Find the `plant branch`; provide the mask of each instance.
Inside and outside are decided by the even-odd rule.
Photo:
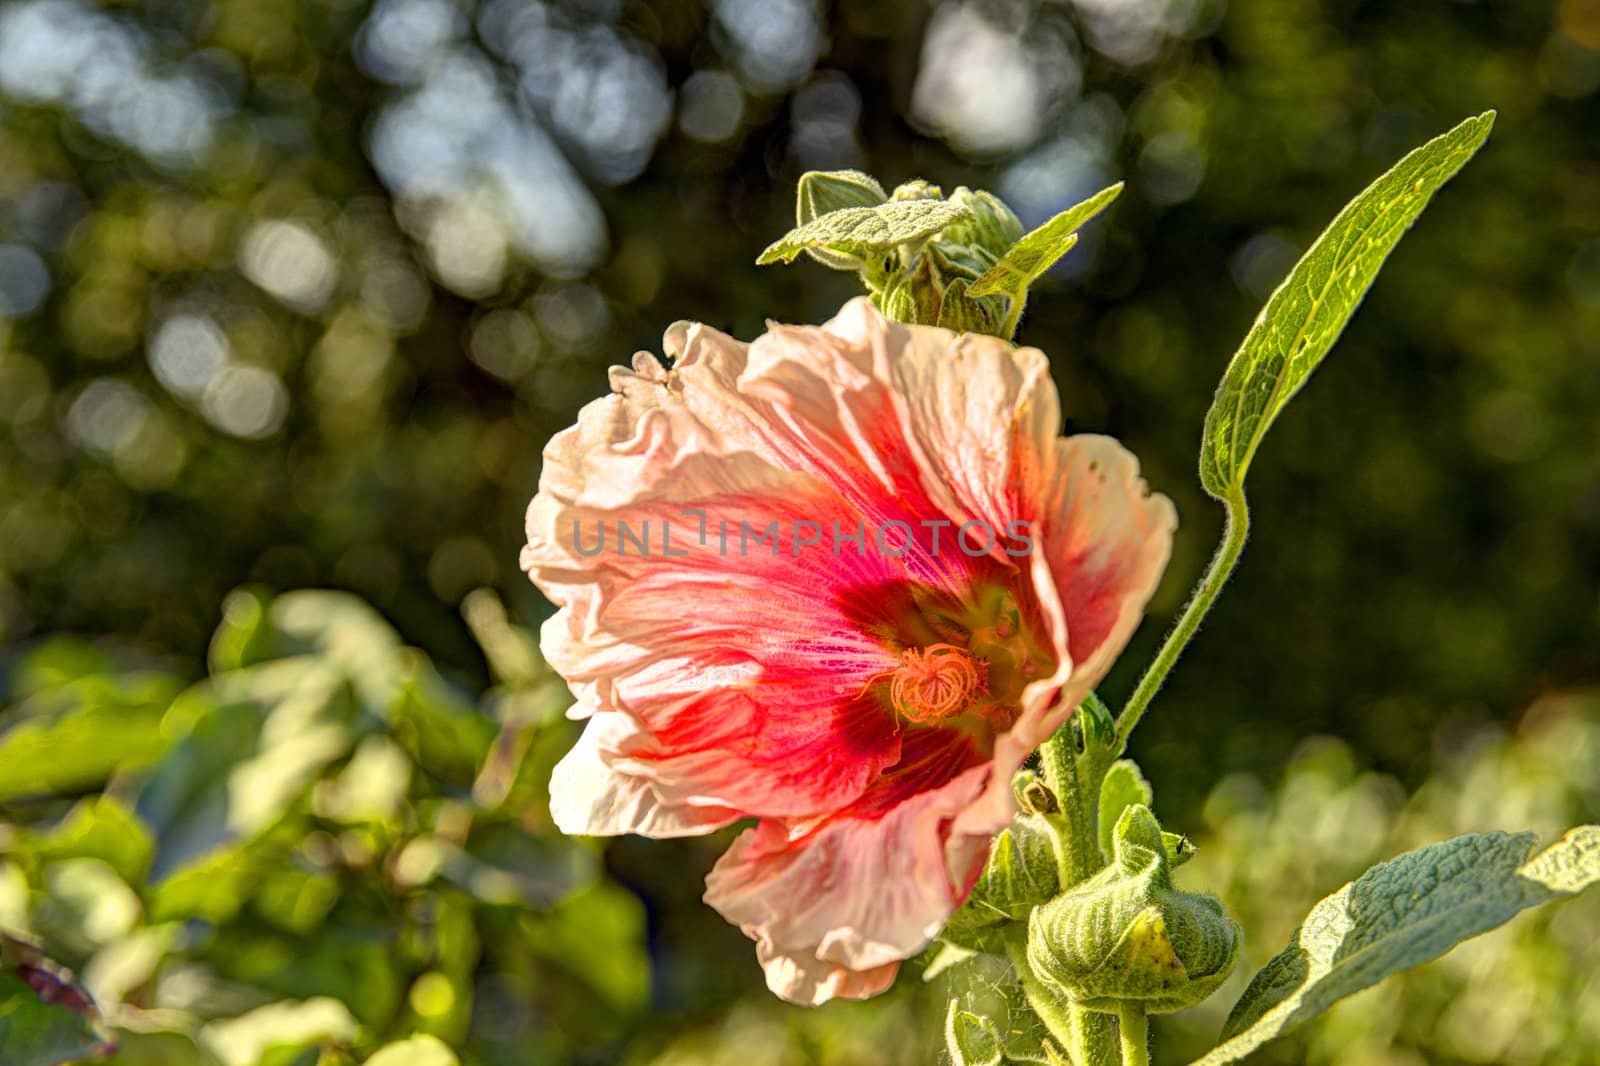
[[[1247,539],[1249,526],[1249,512],[1242,487],[1235,484],[1224,501],[1227,517],[1223,540],[1184,611],[1128,700],[1117,722],[1117,751],[1124,751],[1132,732],[1185,648],[1194,635],[1233,571]]]

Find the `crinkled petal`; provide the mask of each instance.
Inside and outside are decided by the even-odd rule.
[[[551,812],[560,831],[574,835],[614,835],[633,833],[662,838],[707,834],[738,819],[739,813],[723,807],[692,803],[664,804],[647,778],[624,773],[611,766],[603,753],[626,738],[606,735],[626,730],[625,716],[609,714],[592,717],[576,744],[555,767],[550,784]]]
[[[937,788],[915,794],[876,817],[841,817],[830,820],[797,840],[789,839],[794,826],[768,819],[739,837],[709,875],[706,901],[758,942],[758,954],[773,992],[793,1002],[818,1003],[832,995],[875,995],[883,972],[922,949],[941,929],[978,876],[990,843],[986,834],[951,839],[948,824],[981,793],[989,769],[982,765],[970,768]]]

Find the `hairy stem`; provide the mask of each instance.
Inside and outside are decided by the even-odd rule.
[[[1035,978],[1027,959],[1025,939],[1014,935],[1006,937],[1007,953],[1022,987],[1026,1000],[1056,1043],[1064,1050],[1071,1048],[1073,1039],[1072,1012],[1070,1006],[1060,1001]]]
[[[1070,1051],[1074,1066],[1125,1066],[1119,1047],[1116,1018],[1111,1014],[1091,1011],[1081,1008],[1072,1008],[1073,1040]]]
[[[1144,1008],[1137,1004],[1124,1004],[1119,1011],[1119,1028],[1122,1062],[1123,1066],[1149,1066],[1147,1018]]]
[[[1093,794],[1087,789],[1081,775],[1077,738],[1073,722],[1069,719],[1040,749],[1046,781],[1061,803],[1061,816],[1067,820],[1066,846],[1064,854],[1058,854],[1060,886],[1063,890],[1088,878],[1100,866],[1096,831],[1098,799],[1097,790]]]
[[[1224,502],[1227,518],[1222,543],[1182,614],[1128,700],[1117,722],[1117,750],[1124,750],[1133,730],[1199,626],[1233,571],[1248,536],[1249,510],[1241,486],[1233,486]]]

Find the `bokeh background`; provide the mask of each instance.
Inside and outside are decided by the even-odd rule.
[[[556,838],[543,811],[544,777],[572,734],[526,632],[549,610],[516,567],[542,445],[605,387],[605,371],[685,317],[751,337],[767,318],[820,322],[854,291],[853,279],[810,265],[755,269],[754,255],[791,224],[794,181],[808,168],[861,167],[890,185],[913,177],[994,190],[1031,226],[1116,179],[1128,190],[1035,292],[1020,338],[1049,352],[1072,428],[1121,436],[1180,510],[1179,548],[1148,623],[1103,690],[1117,703],[1205,562],[1221,524],[1193,469],[1200,422],[1227,359],[1269,291],[1340,205],[1409,148],[1482,109],[1500,111],[1491,141],[1403,242],[1328,363],[1274,431],[1251,475],[1257,520],[1240,572],[1134,742],[1166,818],[1202,842],[1194,878],[1269,930],[1244,967],[1269,955],[1310,902],[1383,854],[1451,831],[1567,825],[1600,808],[1600,104],[1600,3],[1301,0],[841,0],[486,0],[8,0],[0,5],[0,671],[0,927],[41,941],[82,972],[125,1036],[119,1062],[348,1062],[413,1031],[438,1032],[467,1063],[926,1062],[942,989],[805,1013],[768,1003],[747,942],[699,904],[700,879],[724,841],[575,843]],[[1595,908],[1580,902],[1494,941],[1473,966],[1434,967],[1318,1037],[1286,1042],[1280,1061],[1582,1063],[1600,1058]],[[1481,1020],[1510,972],[1530,991],[1494,1031]],[[1203,1046],[1205,1016],[1165,1027],[1165,1055]],[[1263,824],[1284,837],[1268,864],[1242,843]]]

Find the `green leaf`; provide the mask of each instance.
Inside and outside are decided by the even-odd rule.
[[[650,959],[643,945],[646,919],[643,904],[631,892],[605,881],[599,881],[561,901],[527,937],[534,951],[565,968],[588,984],[614,1012],[632,1015],[648,1007],[651,968]]]
[[[103,1044],[86,1014],[61,1002],[45,1002],[38,991],[17,975],[9,972],[0,972],[0,1062],[8,1066],[51,1066],[90,1057],[102,1049]]]
[[[347,1045],[355,1039],[359,1031],[358,1023],[344,1004],[329,997],[318,997],[301,1001],[281,1001],[263,1006],[233,1018],[210,1022],[201,1029],[200,1042],[227,1066],[254,1066],[271,1050]]]
[[[1118,182],[1052,218],[1039,227],[1023,236],[1007,250],[1001,259],[972,285],[969,291],[972,296],[1004,294],[1019,302],[1025,298],[1027,288],[1073,247],[1078,239],[1076,231],[1115,200],[1124,187]]]
[[[827,172],[811,171],[802,176],[797,186],[796,201],[796,226],[803,226],[828,213],[849,208],[872,207],[883,203],[889,198],[877,181],[865,173],[852,170]],[[812,258],[833,269],[858,270],[863,264],[859,258],[818,248],[807,248],[806,252]]]
[[[458,1060],[454,1053],[441,1041],[431,1035],[418,1035],[403,1041],[386,1046],[367,1060],[366,1066],[458,1066]]]
[[[971,217],[971,209],[943,200],[920,199],[888,202],[872,207],[847,208],[830,212],[794,229],[766,249],[757,260],[758,265],[791,261],[805,250],[815,248],[861,257],[876,251],[927,238],[950,224]]]
[[[1338,1000],[1362,990],[1392,974],[1428,962],[1463,941],[1493,929],[1526,908],[1570,896],[1600,881],[1600,826],[1589,825],[1570,831],[1564,839],[1530,860],[1533,834],[1472,834],[1425,847],[1375,867],[1316,905],[1287,948],[1257,972],[1231,1013],[1221,1035],[1225,1042],[1191,1066],[1218,1066],[1241,1059],[1269,1041],[1320,1014]]]
[[[104,861],[130,886],[140,886],[148,874],[153,854],[153,843],[149,829],[120,801],[108,794],[83,799],[49,833],[27,839],[24,846],[40,863],[55,863],[82,858],[92,858]]]
[[[1269,426],[1326,355],[1374,281],[1384,261],[1438,189],[1468,161],[1488,136],[1496,114],[1489,110],[1415,150],[1350,202],[1315,242],[1267,302],[1226,371],[1205,421],[1200,466],[1202,484],[1212,496],[1222,500],[1240,487],[1257,448]]]
[[[76,792],[102,785],[115,771],[139,768],[154,760],[169,744],[160,727],[172,690],[164,680],[153,686],[143,683],[137,674],[118,677],[89,676],[36,695],[5,715],[6,726],[0,726],[0,803],[21,797]]]
[[[1002,1066],[1002,1042],[992,1021],[973,1013],[961,1010],[957,1000],[951,1000],[947,1014],[945,1032],[947,1050],[954,1066]]]
[[[1150,806],[1154,803],[1152,788],[1134,761],[1124,759],[1113,763],[1103,780],[1100,793],[1098,837],[1101,850],[1108,860],[1113,856],[1113,833],[1117,823],[1127,808],[1136,805]]]

